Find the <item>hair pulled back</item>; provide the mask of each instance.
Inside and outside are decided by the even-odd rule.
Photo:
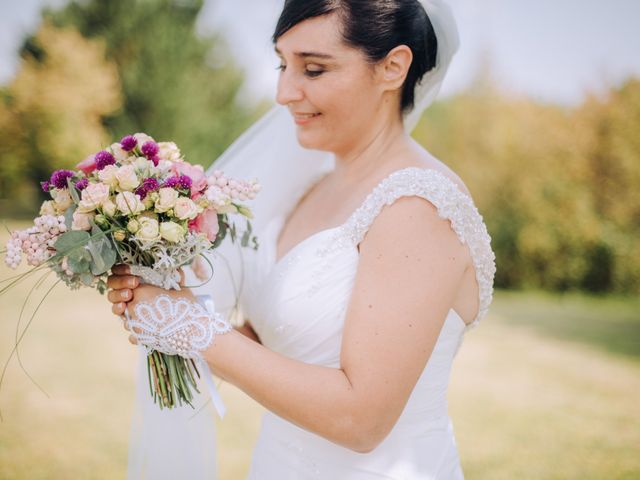
[[[305,20],[336,12],[341,18],[343,42],[362,51],[370,62],[376,63],[384,59],[391,50],[400,45],[405,45],[410,48],[413,54],[413,60],[402,88],[401,101],[401,110],[405,112],[412,109],[414,105],[416,86],[425,74],[435,67],[438,46],[434,28],[419,0],[286,0],[272,38],[274,43],[291,28]]]

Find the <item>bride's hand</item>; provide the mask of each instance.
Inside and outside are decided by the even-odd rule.
[[[130,274],[128,265],[117,265],[112,268],[112,275],[108,276],[107,284],[110,289],[107,296],[108,300],[112,303],[112,312],[119,317],[123,316],[128,307],[130,314],[138,303],[145,301],[151,301],[159,295],[164,294],[176,299],[181,298],[185,298],[191,301],[195,301],[195,298],[189,289],[184,289],[180,291],[173,290],[169,291],[150,285],[141,284],[139,278]],[[129,339],[130,343],[137,344],[134,336],[130,334]],[[184,273],[180,270],[181,278],[180,285],[184,285]],[[123,323],[125,330],[130,331],[126,321]]]
[[[118,316],[123,316],[128,302],[133,299],[134,291],[140,284],[140,279],[130,274],[128,265],[117,265],[112,268],[112,275],[108,276],[107,284],[110,290],[107,295],[108,300],[112,303],[112,312]]]
[[[140,286],[140,279],[130,274],[128,265],[121,264],[115,265],[112,269],[112,273],[108,278],[107,285],[110,290],[107,295],[108,300],[112,303],[112,311],[114,315],[119,316],[123,315],[128,302],[132,300],[134,296],[134,290]],[[184,273],[181,268],[179,271],[181,276],[180,285],[183,286],[185,277]]]

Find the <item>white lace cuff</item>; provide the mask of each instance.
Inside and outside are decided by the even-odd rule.
[[[134,307],[133,318],[127,315],[132,334],[140,344],[145,346],[148,352],[155,350],[170,355],[178,355],[182,357],[194,359],[201,358],[201,352],[207,349],[214,341],[215,335],[229,332],[232,328],[231,324],[219,313],[214,311],[210,312],[203,306],[185,299],[173,299],[167,295],[160,295],[150,303],[139,303]]]

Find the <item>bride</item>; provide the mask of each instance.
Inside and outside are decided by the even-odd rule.
[[[465,332],[483,317],[491,301],[495,265],[489,237],[481,217],[459,177],[410,138],[409,132],[424,108],[433,101],[457,44],[457,30],[447,6],[436,0],[287,0],[273,36],[279,61],[278,107],[245,134],[216,164],[216,168],[255,175],[263,186],[254,209],[260,248],[230,270],[245,273],[239,294],[245,325],[226,332],[227,319],[219,273],[208,287],[215,300],[217,313],[204,316],[191,290],[165,291],[139,282],[125,267],[117,267],[109,281],[114,314],[129,313],[130,341],[160,350],[176,347],[185,353],[201,355],[215,374],[235,385],[267,408],[251,465],[249,479],[456,479],[463,478],[446,400],[451,365]],[[144,321],[180,305],[192,307],[190,320],[206,327],[213,337],[206,348],[196,348],[186,325],[181,338],[146,330]]]

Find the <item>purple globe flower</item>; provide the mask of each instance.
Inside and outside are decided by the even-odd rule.
[[[159,148],[157,144],[153,141],[147,141],[142,145],[141,150],[144,155],[150,160],[154,158],[158,153],[159,152]]]
[[[67,179],[71,178],[75,175],[72,171],[66,170],[56,170],[52,175],[50,179],[50,187],[52,184],[55,188],[62,189],[66,189],[68,185],[67,183]]]
[[[178,187],[179,183],[179,177],[174,176],[165,180],[163,184],[163,187],[168,188],[174,188]]]
[[[75,187],[79,190],[81,191],[87,188],[89,184],[89,182],[87,178],[84,178],[76,182]]]
[[[51,186],[49,181],[42,181],[44,182],[40,182],[41,187],[43,191],[43,192],[48,193],[50,190],[50,186]]]
[[[187,190],[191,188],[192,184],[192,180],[189,176],[185,175],[181,175],[179,178],[179,184],[180,188]]]
[[[123,137],[120,142],[122,149],[126,151],[130,151],[134,149],[137,145],[137,140],[133,135],[130,135]]]
[[[147,190],[148,191],[154,191],[159,189],[160,185],[157,179],[153,178],[147,178],[143,181],[143,185]]]
[[[150,160],[153,162],[154,166],[156,166],[157,167],[160,161],[160,157],[158,155],[154,155]]]
[[[99,170],[103,170],[106,166],[116,164],[115,159],[112,154],[106,151],[102,151],[97,153],[95,157],[96,167]]]
[[[139,195],[143,201],[149,193],[153,191],[158,190],[160,186],[159,182],[154,178],[146,178],[142,183],[136,190],[135,193]]]

